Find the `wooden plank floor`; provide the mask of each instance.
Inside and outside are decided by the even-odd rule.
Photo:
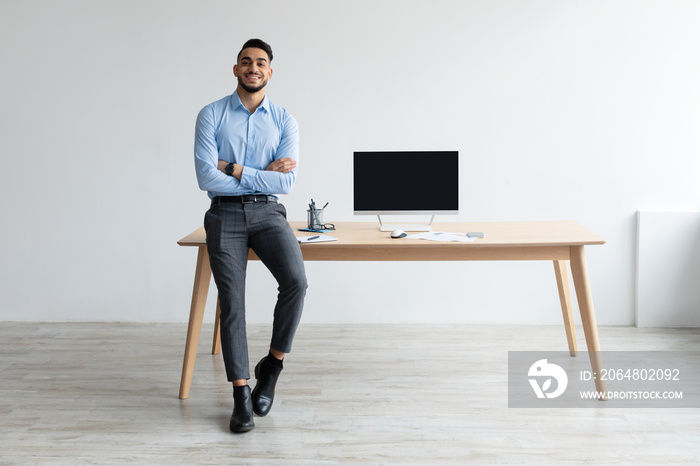
[[[205,326],[189,400],[178,400],[178,387],[186,329],[185,324],[123,324],[101,323],[41,324],[0,322],[0,464],[52,463],[105,464],[534,464],[700,464],[700,414],[698,409],[513,409],[507,407],[507,350],[566,350],[565,332],[561,326],[376,325],[301,325],[292,354],[287,359],[272,412],[266,418],[256,418],[256,428],[250,433],[235,436],[227,430],[233,402],[220,357],[209,353],[211,327]],[[640,329],[629,327],[599,327],[603,350],[700,350],[700,329]],[[266,352],[269,327],[255,324],[249,328],[252,364]],[[579,328],[579,348],[586,348]]]

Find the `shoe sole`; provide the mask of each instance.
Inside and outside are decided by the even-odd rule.
[[[246,427],[238,430],[230,429],[232,433],[244,433],[253,430],[254,426],[249,426],[251,427]]]

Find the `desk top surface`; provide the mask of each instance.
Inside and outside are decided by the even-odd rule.
[[[486,236],[471,242],[443,242],[404,238],[400,239],[392,239],[389,232],[380,232],[378,222],[335,222],[336,230],[327,234],[338,238],[338,241],[319,243],[303,244],[302,248],[386,247],[397,248],[428,247],[433,248],[448,248],[516,247],[602,245],[606,241],[575,221],[533,221],[531,222],[465,222],[435,223],[431,226],[433,231],[458,232],[482,231]],[[206,235],[203,227],[201,227],[177,242],[182,246],[201,246],[206,244]],[[314,233],[297,230],[306,227],[305,222],[289,222],[297,236],[306,236]]]

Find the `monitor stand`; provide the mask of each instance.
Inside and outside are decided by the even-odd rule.
[[[386,224],[382,223],[381,216],[377,215],[380,225],[380,231],[386,232],[387,231],[393,231],[397,229],[405,231],[432,231],[432,225],[435,215],[432,215],[429,224],[411,223],[407,224],[403,223],[396,223]]]

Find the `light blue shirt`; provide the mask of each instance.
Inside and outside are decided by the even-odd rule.
[[[281,158],[291,158],[298,163],[299,149],[299,131],[295,118],[283,108],[270,101],[266,96],[252,115],[241,102],[237,92],[233,94],[210,104],[203,108],[198,115],[196,125],[194,151],[196,175],[200,189],[207,191],[210,198],[217,196],[234,196],[248,194],[285,194],[290,192],[295,182],[297,169],[286,173],[265,170],[270,163]],[[244,166],[241,181],[217,169],[218,159]]]

